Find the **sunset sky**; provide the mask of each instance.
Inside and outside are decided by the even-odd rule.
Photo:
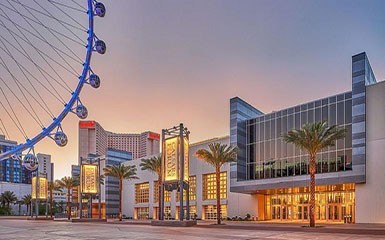
[[[101,87],[96,90],[85,87],[81,100],[88,106],[90,120],[96,120],[107,130],[115,132],[142,132],[148,130],[159,132],[182,122],[190,129],[192,142],[229,134],[229,98],[238,96],[264,112],[269,112],[351,89],[351,56],[366,50],[378,81],[385,79],[385,13],[385,0],[304,1],[212,0],[144,0],[104,0],[107,10],[105,18],[96,20],[96,32],[107,44],[108,50],[104,56],[93,56],[92,67],[102,79]],[[36,147],[35,151],[51,154],[55,165],[55,179],[70,174],[70,166],[78,162],[78,118],[70,114],[63,123],[70,142],[65,148],[58,148],[51,139],[45,140]]]

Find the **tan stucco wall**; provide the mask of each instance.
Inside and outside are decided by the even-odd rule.
[[[153,217],[153,207],[157,207],[159,203],[154,203],[153,198],[154,181],[157,181],[157,176],[147,171],[140,170],[140,159],[124,162],[125,165],[134,165],[138,167],[137,175],[139,179],[123,182],[123,197],[122,201],[123,207],[123,214],[129,217],[135,217],[134,207],[149,207],[149,216]],[[196,176],[196,200],[190,201],[190,205],[196,205],[197,217],[202,218],[203,213],[202,209],[204,205],[215,205],[217,200],[203,200],[202,192],[203,176],[205,174],[214,173],[215,169],[211,166],[195,157],[194,154],[198,149],[204,148],[208,148],[207,145],[211,142],[220,142],[225,144],[229,144],[229,137],[221,137],[223,138],[213,139],[198,143],[194,143],[190,145],[190,168],[189,170],[190,176]],[[258,210],[257,195],[243,194],[230,192],[230,165],[226,164],[220,169],[227,172],[227,198],[221,200],[221,204],[227,204],[227,213],[229,217],[238,216],[244,217],[247,213],[253,216],[258,216]],[[149,192],[150,190],[149,203],[145,203],[135,204],[135,184],[138,183],[148,182],[150,183]],[[165,203],[165,206],[171,206],[171,215],[176,217],[176,207],[179,206],[179,202],[176,202],[176,191],[173,191],[171,195],[171,202]]]
[[[356,223],[385,223],[385,82],[381,82],[367,87],[366,110],[366,184],[356,184]]]

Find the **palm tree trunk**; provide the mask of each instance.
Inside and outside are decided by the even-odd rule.
[[[119,221],[122,221],[122,179],[119,179]]]
[[[158,179],[158,189],[159,187],[158,192],[159,196],[158,201],[158,219],[160,219],[161,213],[161,194],[162,186],[161,188],[162,184],[162,178],[159,174]]]
[[[93,206],[91,205],[93,204],[92,201],[92,193],[90,196],[90,215],[89,213],[91,220],[93,218],[92,213]]]
[[[52,220],[53,214],[53,201],[52,197],[53,193],[52,195],[52,189],[50,192],[50,216]]]
[[[221,224],[221,214],[220,197],[220,168],[218,167],[216,167],[216,192],[217,208],[217,224]]]
[[[316,155],[312,156],[310,156],[310,197],[310,227],[315,227],[315,183],[316,165]]]
[[[71,206],[70,199],[70,194],[71,196],[70,190],[72,189],[68,188],[67,191],[68,189],[67,200],[67,216],[69,221],[71,217],[71,213],[70,209],[71,211],[70,207],[71,209],[70,204]]]

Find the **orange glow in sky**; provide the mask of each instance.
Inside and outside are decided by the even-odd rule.
[[[89,114],[87,119],[99,122],[105,130],[114,132],[139,133],[147,130],[160,133],[162,128],[168,128],[183,123],[191,132],[190,138],[193,142],[229,134],[229,98],[238,96],[264,112],[269,112],[351,89],[351,56],[365,50],[378,80],[385,79],[385,62],[382,55],[385,51],[384,1],[365,1],[348,4],[332,1],[202,1],[167,1],[115,0],[105,2],[107,13],[105,17],[95,21],[96,33],[107,43],[107,52],[104,56],[93,55],[92,68],[101,78],[101,87],[95,90],[88,86],[83,89],[81,101],[87,106]],[[67,147],[60,148],[50,139],[46,139],[36,146],[35,151],[52,155],[55,166],[55,179],[70,175],[71,165],[78,163],[78,117],[70,113],[62,124],[69,140]]]

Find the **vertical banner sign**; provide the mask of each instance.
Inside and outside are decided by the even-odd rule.
[[[178,137],[174,137],[165,140],[165,157],[163,166],[165,167],[164,172],[164,176],[165,181],[173,181],[178,180],[179,172],[178,165]]]
[[[90,194],[94,194],[98,193],[99,189],[98,188],[98,166],[96,165],[88,164],[85,164],[81,165],[81,192],[83,193]]]
[[[47,178],[43,177],[39,177],[37,178],[36,176],[32,178],[31,185],[32,189],[31,190],[31,195],[32,199],[47,199],[48,183]],[[37,186],[35,185],[38,184]],[[36,191],[37,189],[37,193]]]
[[[188,181],[189,179],[189,141],[185,136],[184,138],[184,181]]]
[[[38,198],[41,199],[47,199],[48,183],[47,178],[43,177],[39,177],[38,195]]]
[[[36,177],[33,177],[31,181],[31,188],[32,186],[31,193],[31,197],[32,199],[36,199]]]

